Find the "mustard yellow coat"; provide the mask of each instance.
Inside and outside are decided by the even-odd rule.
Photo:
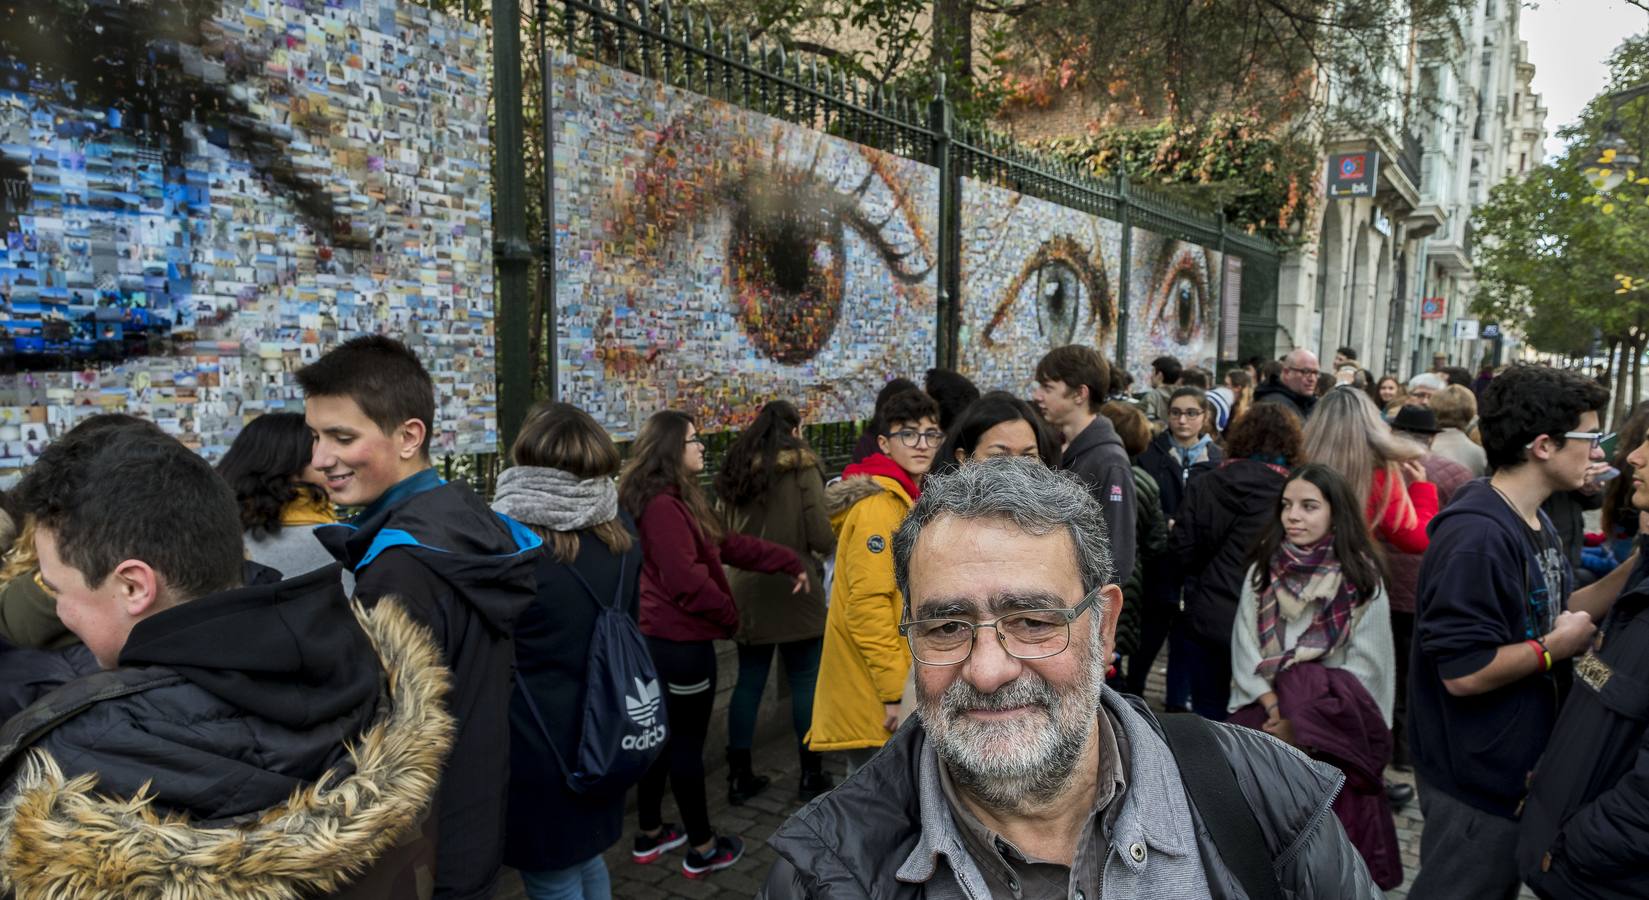
[[[903,600],[895,584],[892,537],[914,502],[898,482],[885,476],[856,475],[827,487],[826,503],[837,538],[834,578],[827,617],[808,747],[817,752],[881,747],[890,736],[883,726],[886,704],[901,701],[911,660],[907,644],[898,632]]]

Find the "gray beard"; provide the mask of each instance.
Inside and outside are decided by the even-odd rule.
[[[1028,668],[1018,679],[989,694],[981,693],[960,677],[935,699],[918,691],[918,715],[954,783],[986,808],[1020,813],[1048,805],[1069,785],[1095,731],[1103,673],[1097,663],[1102,654],[1090,652],[1084,683],[1062,696]],[[967,711],[1021,707],[1030,707],[1032,714],[1011,722],[983,723],[966,716]]]

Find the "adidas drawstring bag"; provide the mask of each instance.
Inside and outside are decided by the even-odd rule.
[[[569,790],[582,795],[614,795],[623,793],[639,781],[663,751],[668,731],[657,671],[638,625],[624,612],[625,560],[621,561],[618,587],[610,605],[602,602],[581,573],[571,566],[567,567],[598,607],[589,647],[586,674],[586,692],[579,742],[574,760],[564,760],[526,685],[517,673],[517,687],[564,772]]]

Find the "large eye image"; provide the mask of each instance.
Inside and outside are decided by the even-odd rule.
[[[1164,254],[1157,264],[1153,293],[1148,311],[1150,328],[1155,333],[1170,337],[1177,344],[1191,344],[1200,338],[1205,324],[1211,317],[1212,313],[1206,250],[1196,245],[1174,242],[1164,244]]]
[[[1034,317],[1038,336],[1046,347],[1055,347],[1091,339],[1096,335],[1110,330],[1114,316],[1109,285],[1103,268],[1084,246],[1070,236],[1062,235],[1045,242],[1026,260],[999,300],[992,317],[982,333],[982,342],[987,348],[995,344],[1005,323],[1013,319]]]

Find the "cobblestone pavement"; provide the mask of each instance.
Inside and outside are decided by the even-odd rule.
[[[802,804],[794,798],[799,772],[795,753],[788,741],[778,740],[756,751],[756,769],[774,780],[764,793],[740,808],[726,804],[725,773],[718,763],[707,776],[712,822],[718,832],[738,834],[746,841],[747,855],[733,867],[698,881],[686,879],[680,870],[680,850],[651,865],[636,865],[629,859],[629,841],[635,830],[635,813],[630,811],[625,838],[606,854],[615,900],[695,900],[753,898],[776,857],[764,841]],[[1419,840],[1422,822],[1417,799],[1397,815],[1396,823],[1406,878],[1404,884],[1386,894],[1393,900],[1408,897],[1408,886],[1419,866]],[[525,896],[516,873],[507,872],[497,897],[501,900],[524,900]],[[1146,697],[1159,709],[1163,695],[1162,670],[1160,664],[1147,687]],[[1412,784],[1414,776],[1389,770],[1390,778]],[[673,801],[666,798],[665,820],[675,822]],[[839,782],[844,770],[838,762],[831,770]],[[1521,896],[1534,900],[1526,888]],[[708,762],[720,753],[707,753]]]

